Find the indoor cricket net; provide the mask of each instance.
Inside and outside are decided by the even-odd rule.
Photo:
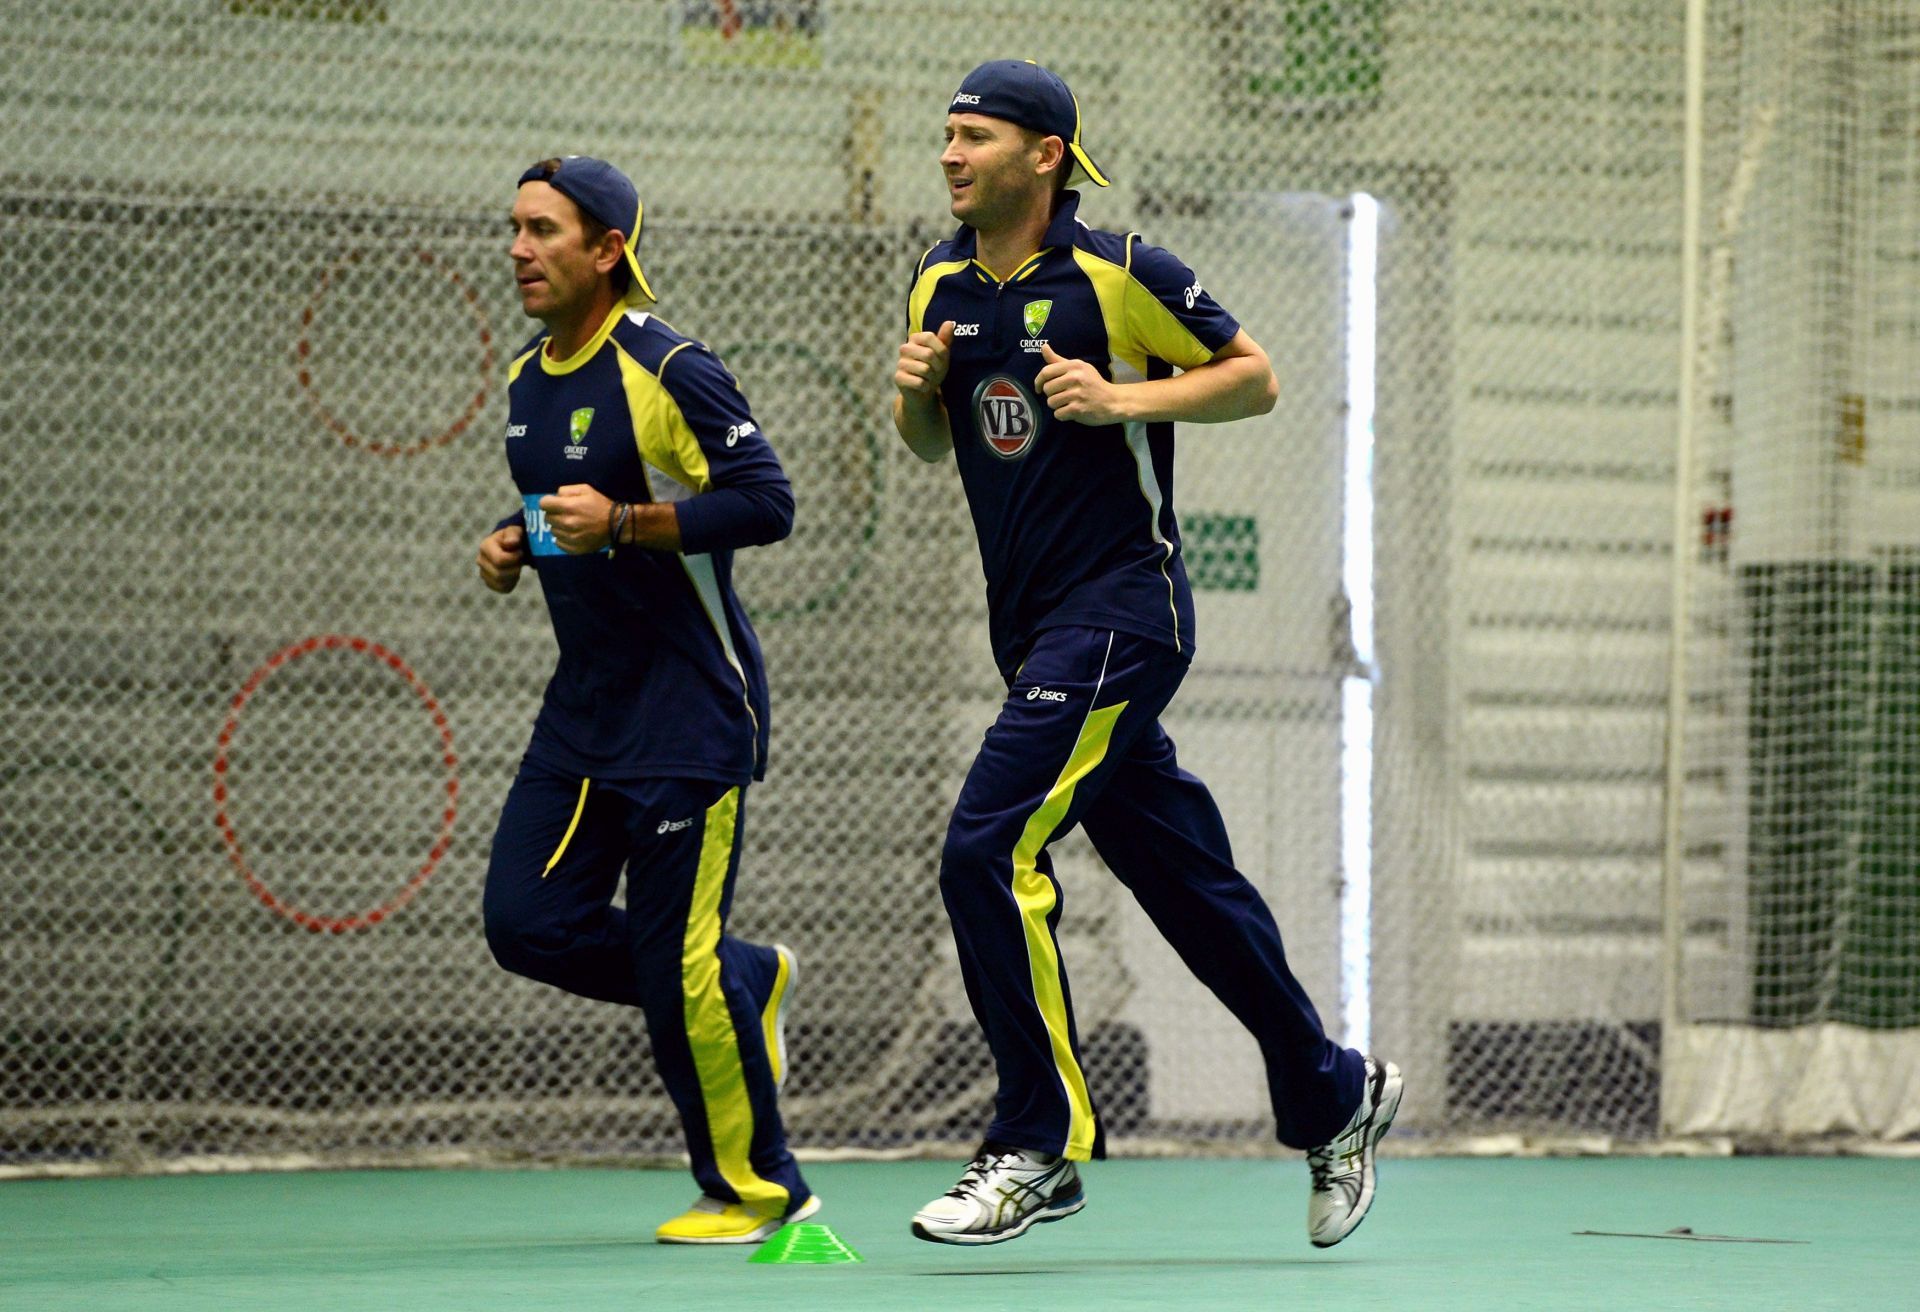
[[[1920,18],[1899,0],[1705,0],[1690,58],[1686,7],[1650,0],[1148,0],[927,7],[890,0],[561,0],[534,41],[508,0],[78,0],[8,13],[0,120],[6,622],[0,637],[0,1164],[671,1155],[680,1142],[638,1018],[511,978],[490,962],[478,915],[489,837],[553,658],[537,584],[498,599],[473,577],[477,538],[515,503],[500,449],[506,363],[527,339],[504,257],[512,180],[534,159],[577,150],[621,163],[646,199],[643,254],[665,318],[722,353],[795,482],[795,536],[738,562],[774,688],[772,775],[750,795],[736,930],[801,952],[786,1114],[800,1148],[909,1152],[970,1139],[985,1122],[993,1079],[959,984],[935,879],[947,809],[996,703],[977,554],[953,470],[917,463],[891,434],[888,382],[914,260],[949,231],[936,159],[947,96],[979,59],[1031,54],[1075,87],[1090,149],[1117,181],[1081,214],[1173,249],[1273,356],[1283,399],[1264,419],[1182,430],[1176,494],[1200,622],[1197,666],[1166,722],[1188,767],[1206,778],[1329,1026],[1407,1069],[1409,1143],[1647,1145],[1673,1135],[1794,1145],[1920,1133],[1920,823],[1910,793],[1919,774]],[[1257,1150],[1271,1138],[1258,1054],[1074,836],[1057,846],[1065,952],[1092,1084],[1117,1149]],[[1701,200],[1690,240],[1685,180],[1696,156]]]

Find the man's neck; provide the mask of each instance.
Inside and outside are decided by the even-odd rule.
[[[603,285],[590,304],[576,316],[547,321],[549,336],[546,349],[549,357],[555,360],[566,360],[578,352],[593,338],[617,304],[609,286]]]
[[[1004,282],[1041,248],[1052,217],[1051,196],[1041,203],[1007,224],[989,231],[976,229],[976,257],[998,281]]]

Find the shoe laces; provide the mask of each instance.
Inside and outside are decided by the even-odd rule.
[[[1334,1156],[1332,1151],[1333,1145],[1330,1144],[1308,1150],[1306,1158],[1310,1173],[1312,1187],[1315,1192],[1330,1192],[1332,1185]]]
[[[1337,1184],[1358,1189],[1356,1181],[1362,1170],[1366,1151],[1369,1147],[1369,1129],[1372,1117],[1371,1110],[1364,1103],[1348,1128],[1330,1142],[1308,1150],[1306,1154],[1314,1192],[1331,1192]]]
[[[983,1148],[972,1160],[954,1186],[948,1190],[946,1196],[965,1200],[983,1188],[990,1174],[1009,1157],[1019,1156],[1017,1150],[996,1151]]]

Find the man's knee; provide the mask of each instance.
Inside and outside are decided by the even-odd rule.
[[[682,940],[663,934],[636,934],[631,945],[636,982],[643,996],[680,1005],[685,998],[701,995],[709,976],[717,979],[719,973],[718,958],[688,960]]]
[[[561,930],[488,897],[483,904],[485,937],[494,961],[505,970],[544,983],[555,983],[565,935]]]
[[[943,897],[950,903],[975,899],[1005,884],[1018,836],[1000,832],[1001,826],[964,822],[958,816],[949,827],[942,851],[939,880]]]

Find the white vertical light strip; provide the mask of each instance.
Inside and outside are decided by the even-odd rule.
[[[1682,883],[1686,722],[1689,705],[1688,663],[1691,620],[1689,587],[1699,515],[1697,492],[1692,475],[1700,407],[1700,256],[1704,222],[1704,83],[1706,67],[1706,0],[1688,0],[1685,16],[1685,60],[1678,392],[1669,606],[1670,623],[1664,768],[1661,932],[1661,1068],[1660,1129],[1664,1135],[1675,1132],[1671,1114],[1681,1061],[1675,1056],[1681,1032],[1680,986],[1683,963],[1682,919],[1684,914]]]
[[[1347,270],[1346,417],[1343,525],[1343,585],[1350,609],[1351,639],[1359,671],[1343,681],[1341,703],[1341,973],[1345,1044],[1366,1051],[1370,1045],[1371,847],[1373,761],[1374,592],[1374,492],[1372,478],[1375,403],[1378,201],[1364,192],[1351,196]]]

